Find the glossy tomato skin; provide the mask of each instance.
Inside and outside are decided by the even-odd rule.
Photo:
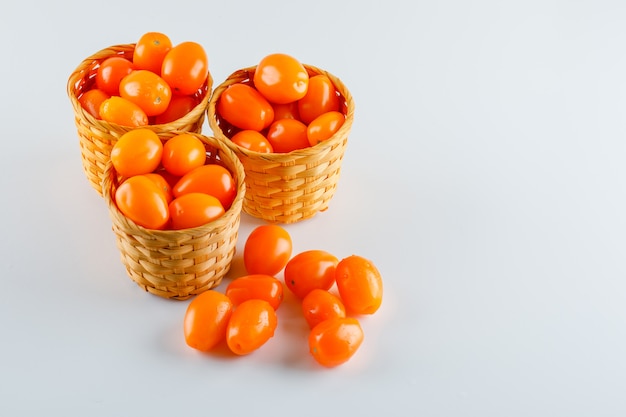
[[[281,281],[270,275],[257,274],[255,275],[247,275],[239,277],[230,282],[226,288],[225,293],[231,300],[236,307],[243,302],[252,299],[261,299],[267,301],[277,311],[283,299],[283,287]]]
[[[225,210],[229,209],[237,194],[237,187],[234,179],[231,173],[226,168],[221,165],[215,164],[208,164],[195,168],[183,175],[173,188],[174,197],[179,197],[187,193],[196,192],[205,193],[216,197],[221,203]]]
[[[328,76],[320,74],[310,78],[307,92],[304,97],[297,102],[299,116],[301,121],[307,125],[320,115],[327,112],[334,111],[339,111],[340,107],[339,97],[335,88]]]
[[[302,121],[300,117],[298,106],[299,101],[293,101],[295,102],[286,103],[282,104],[272,103],[271,104],[274,110],[274,120],[285,119],[293,119]]]
[[[101,103],[99,111],[100,119],[123,126],[132,127],[137,127],[149,125],[149,121],[148,117],[141,107],[130,101],[119,96],[111,96]]]
[[[259,63],[256,68],[253,78],[254,84],[257,90],[270,102],[281,104],[293,102],[303,98],[308,88],[309,76],[304,66],[295,58],[289,55],[280,53],[276,53],[265,56]]]
[[[162,142],[155,132],[146,128],[137,128],[124,133],[116,142],[113,146],[111,152],[111,161],[117,173],[125,177],[141,174],[146,174],[155,170],[161,162],[163,150],[163,146]]]
[[[302,300],[308,293],[314,289],[318,289],[329,290],[335,282],[335,273],[336,267],[339,261],[337,257],[323,250],[308,250],[297,254],[289,260],[285,267],[284,274],[285,283],[288,289]]]
[[[268,127],[272,122],[274,118],[274,110],[270,103],[252,86],[245,84],[237,83],[229,86],[222,92],[216,105],[216,111],[226,121],[236,127],[243,130],[253,130],[260,131]]]
[[[173,95],[167,108],[164,112],[155,117],[155,124],[164,124],[173,122],[183,117],[192,111],[198,104],[197,100],[193,96],[183,95]]]
[[[143,69],[151,71],[156,74],[160,75],[163,59],[172,47],[172,43],[168,36],[159,32],[148,32],[143,34],[137,42],[134,49],[132,62],[137,69]]]
[[[257,131],[253,130],[241,130],[235,134],[231,137],[231,141],[236,144],[243,148],[253,151],[261,153],[272,153],[273,149],[271,144],[263,134]]]
[[[310,146],[314,146],[332,137],[341,127],[345,121],[345,117],[343,113],[336,111],[330,111],[322,114],[309,123],[306,134]]]
[[[288,232],[281,226],[274,224],[265,224],[257,227],[251,232],[246,240],[244,247],[244,264],[248,274],[262,274],[274,276],[280,272],[288,262],[292,252],[292,239]]]
[[[159,75],[147,70],[135,70],[122,79],[119,86],[120,96],[136,104],[145,112],[147,116],[155,116],[164,112],[169,105],[172,95],[170,86]]]
[[[223,215],[225,211],[218,199],[210,195],[202,193],[188,193],[173,199],[169,205],[170,221],[170,227],[175,230],[191,228],[201,226],[217,219]]]
[[[346,311],[342,301],[338,296],[326,290],[320,289],[313,289],[302,299],[301,306],[304,318],[311,329],[321,322],[333,318],[342,318],[346,317]]]
[[[208,290],[194,297],[189,304],[185,313],[184,320],[184,335],[187,345],[194,349],[205,352],[210,351],[225,339],[227,326],[232,313],[232,303],[228,297],[222,293],[215,290]]]
[[[209,71],[209,66],[208,57],[205,50],[199,43],[188,41],[177,44],[172,47],[163,58],[161,70],[161,75],[171,88],[175,94],[184,95],[191,95],[198,91],[203,85],[207,79]]]
[[[275,310],[267,301],[259,299],[250,299],[239,304],[234,310],[228,323],[226,335],[226,342],[231,351],[237,355],[247,355],[258,349],[266,343],[269,339],[273,337],[277,324],[277,316]]]
[[[169,218],[169,212],[167,202],[161,191],[153,181],[142,175],[135,175],[127,179],[120,184],[115,193],[115,201],[117,206],[122,213],[137,224],[145,228],[159,230],[164,228],[168,222]]]
[[[300,149],[306,148],[310,146],[307,134],[307,126],[298,120],[292,119],[281,119],[273,122],[270,126],[267,133],[267,140],[271,143],[273,151],[277,153],[288,153]]]
[[[111,56],[102,61],[97,70],[95,80],[97,88],[111,96],[119,95],[119,84],[124,77],[132,72],[135,68],[134,64],[129,60],[120,56]]]
[[[100,119],[100,115],[99,111],[101,104],[111,96],[106,93],[98,88],[94,88],[89,90],[82,94],[78,100],[82,107],[92,116],[97,119]]]
[[[352,255],[341,260],[337,265],[335,273],[335,278],[338,290],[341,297],[347,310],[355,314],[373,314],[381,307],[383,296],[383,283],[381,275],[376,266],[369,260],[361,256],[356,255]]]
[[[326,320],[321,322],[311,329],[309,336],[309,350],[314,359],[321,365],[329,368],[338,366],[343,364],[352,358],[362,344],[364,338],[364,334],[361,325],[357,319],[350,317],[341,318],[337,317]]]
[[[162,193],[165,199],[168,204],[173,200],[173,195],[172,191],[171,186],[162,174],[158,172],[151,172],[142,175],[154,182],[157,187]]]
[[[194,169],[204,165],[206,161],[206,150],[202,141],[195,136],[187,133],[181,133],[167,140],[163,146],[162,164],[165,169],[172,174],[178,176],[183,176]]]

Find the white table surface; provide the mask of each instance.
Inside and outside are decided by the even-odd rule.
[[[461,1],[219,1],[135,2],[112,0],[106,6],[83,2],[8,2],[0,14],[2,100],[0,106],[3,150],[0,154],[3,232],[0,240],[3,271],[0,300],[0,416],[180,416],[184,415],[363,416],[626,416],[626,2],[601,0]],[[224,354],[202,355],[185,346],[181,323],[188,302],[167,301],[144,292],[128,278],[120,261],[107,210],[83,175],[72,109],[65,90],[67,78],[83,58],[107,46],[134,42],[142,33],[155,30],[167,33],[174,41],[193,40],[205,45],[216,84],[237,68],[253,65],[267,53],[284,52],[341,77],[355,98],[356,113],[338,189],[328,211],[302,223],[285,226],[294,239],[294,252],[320,247],[342,257],[355,253],[370,258],[384,275],[385,299],[377,315],[361,319],[366,338],[356,357],[332,371],[317,366],[307,354],[303,328],[293,308],[285,308],[276,337],[254,354],[239,358]],[[260,221],[243,214],[238,247]],[[239,254],[225,283],[243,271]]]

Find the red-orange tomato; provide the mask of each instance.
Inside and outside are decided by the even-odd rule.
[[[125,133],[116,141],[111,150],[111,161],[117,173],[125,177],[141,174],[146,174],[155,170],[161,162],[163,150],[163,146],[162,142],[155,132],[147,128],[136,128]]]
[[[166,124],[177,120],[183,117],[192,111],[198,104],[197,100],[192,96],[184,95],[186,96],[173,95],[167,108],[164,112],[155,117],[155,124]]]
[[[134,127],[146,126],[149,122],[148,117],[141,107],[130,101],[119,96],[111,96],[102,102],[99,110],[100,118],[105,121],[123,126]]]
[[[158,188],[163,194],[168,204],[173,200],[173,195],[172,191],[171,186],[161,173],[155,172],[151,172],[143,175],[147,178],[153,181]]]
[[[254,84],[257,90],[270,102],[281,104],[293,102],[302,98],[306,93],[309,81],[309,76],[304,66],[295,58],[289,55],[280,53],[276,53],[265,56],[259,63],[256,68],[253,78]]]
[[[312,289],[302,300],[301,305],[303,314],[310,328],[314,327],[321,322],[333,318],[341,318],[346,317],[346,311],[342,301],[339,297],[326,290],[320,289]]]
[[[163,229],[169,221],[169,212],[167,202],[161,191],[153,181],[143,175],[136,175],[130,177],[120,184],[115,193],[115,201],[117,206],[122,213],[137,224],[148,229]]]
[[[254,88],[249,85],[237,83],[229,86],[222,92],[216,105],[216,111],[222,118],[234,126],[244,130],[253,130],[260,131],[268,127],[272,122],[274,118],[274,110],[270,103]]]
[[[334,111],[340,111],[339,100],[335,87],[328,76],[320,74],[314,76],[309,79],[309,84],[307,92],[304,97],[297,102],[299,117],[307,125],[319,116],[327,112]]]
[[[170,219],[170,227],[175,230],[191,228],[201,226],[217,219],[223,215],[225,211],[218,199],[210,195],[202,193],[188,193],[173,199],[169,205]]]
[[[296,150],[306,148],[310,146],[307,134],[307,126],[298,120],[292,119],[281,119],[273,122],[268,129],[267,138],[271,144],[274,152],[279,153],[287,153]]]
[[[181,95],[191,95],[198,91],[203,85],[207,79],[209,72],[209,68],[208,57],[202,45],[191,41],[186,41],[178,44],[172,47],[163,58],[161,70],[161,75],[171,88],[174,93]]]
[[[349,312],[357,314],[374,314],[379,308],[382,303],[383,293],[383,281],[380,273],[374,264],[369,260],[363,257],[356,255],[352,255],[339,261],[336,268],[335,275],[335,279],[340,296],[343,301],[346,308]]]
[[[121,56],[111,56],[102,61],[97,70],[95,79],[97,88],[111,96],[119,95],[119,85],[121,80],[135,69],[134,64],[129,60]]]
[[[283,299],[283,287],[281,282],[273,276],[260,274],[242,276],[231,281],[226,288],[225,293],[231,300],[235,306],[240,304],[245,301],[252,299],[261,299],[269,302],[276,311],[278,309]]]
[[[185,313],[184,320],[184,335],[187,345],[200,351],[206,352],[210,351],[221,342],[225,339],[227,326],[231,316],[233,307],[232,303],[228,297],[222,293],[215,290],[208,290],[194,297],[189,304]]]
[[[226,339],[227,344],[231,351],[237,355],[247,355],[258,349],[266,343],[269,339],[273,337],[277,326],[277,316],[275,310],[267,301],[258,299],[252,299],[243,302],[236,307],[233,312],[227,326]]]
[[[307,138],[310,146],[314,146],[332,137],[341,127],[345,121],[345,116],[340,112],[336,111],[332,111],[323,114],[314,119],[307,127]]]
[[[238,132],[231,137],[231,141],[236,144],[243,148],[253,151],[263,153],[272,153],[273,149],[271,144],[263,134],[257,131],[253,130],[243,130]]]
[[[297,254],[289,260],[285,267],[284,274],[284,278],[287,288],[299,298],[304,298],[308,293],[314,289],[318,289],[329,290],[335,282],[335,270],[339,261],[337,257],[323,250],[308,250]]]
[[[136,104],[143,109],[147,116],[155,116],[164,112],[169,105],[172,94],[170,87],[159,75],[147,70],[135,70],[122,79],[119,86],[120,96]]]
[[[281,226],[274,224],[269,224],[256,227],[249,235],[245,242],[243,255],[244,259],[244,264],[248,274],[262,274],[275,276],[283,269],[291,257],[292,249],[292,239],[288,232]]]
[[[143,69],[151,71],[156,74],[160,74],[163,60],[165,56],[172,46],[171,41],[167,35],[159,32],[147,32],[142,35],[136,44],[133,53],[133,62],[137,69]]]
[[[285,119],[290,119],[301,120],[299,113],[298,106],[299,101],[294,101],[294,102],[282,104],[272,103],[271,104],[274,110],[274,120]]]
[[[335,367],[345,363],[352,358],[362,344],[364,338],[364,334],[361,325],[357,319],[349,317],[342,318],[332,318],[321,322],[311,329],[308,340],[309,344],[309,350],[314,359],[321,365],[327,367]]]
[[[229,209],[237,194],[237,187],[234,179],[231,173],[223,166],[216,164],[208,164],[196,168],[183,175],[173,188],[174,197],[178,197],[191,192],[197,192],[209,194],[217,198],[221,203],[225,210]]]
[[[106,93],[98,88],[94,88],[85,92],[80,96],[78,100],[82,107],[92,116],[97,119],[100,119],[99,109],[100,109],[101,104],[111,96]]]
[[[163,146],[162,164],[165,169],[172,174],[178,176],[183,176],[194,169],[204,165],[206,161],[206,150],[203,143],[199,138],[188,133],[181,133],[167,140]]]

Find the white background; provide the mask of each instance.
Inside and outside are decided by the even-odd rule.
[[[176,416],[180,415],[367,416],[626,416],[626,163],[626,3],[620,0],[434,1],[137,1],[8,3],[0,10],[2,167],[0,325],[0,416]],[[286,226],[294,241],[294,252],[318,247],[342,257],[355,253],[370,258],[384,275],[385,299],[377,315],[361,319],[366,338],[355,358],[337,369],[322,369],[308,355],[303,324],[289,298],[278,316],[282,320],[275,338],[254,354],[239,358],[223,352],[203,356],[184,344],[181,322],[188,302],[167,301],[143,292],[127,277],[120,261],[105,204],[84,178],[71,105],[66,94],[66,80],[82,59],[107,46],[135,42],[145,31],[162,31],[174,41],[193,40],[205,45],[216,85],[237,69],[252,65],[269,52],[284,52],[338,75],[354,95],[356,112],[339,187],[328,211],[300,224]],[[258,220],[243,215],[238,249]],[[242,273],[240,251],[227,280]]]

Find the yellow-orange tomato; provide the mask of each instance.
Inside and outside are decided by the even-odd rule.
[[[162,192],[153,181],[143,175],[136,175],[128,178],[120,184],[115,193],[115,201],[117,206],[122,213],[137,224],[148,229],[163,229],[168,222],[169,218],[168,204]]]
[[[200,351],[206,352],[210,351],[221,342],[225,339],[227,326],[232,313],[232,303],[228,297],[222,293],[215,290],[208,290],[196,296],[189,304],[185,313],[184,320],[184,335],[187,345]]]
[[[296,150],[306,148],[310,146],[307,134],[307,126],[298,120],[292,119],[281,119],[273,122],[270,126],[267,133],[267,139],[271,144],[274,152],[279,153],[287,153]]]
[[[331,318],[341,318],[346,317],[346,311],[342,301],[338,296],[326,290],[320,289],[313,289],[302,299],[301,306],[304,317],[311,329],[321,322]]]
[[[223,215],[225,211],[218,199],[210,195],[202,193],[189,193],[184,195],[174,198],[169,205],[170,219],[171,228],[175,230],[191,228],[197,227],[208,223],[217,219]]]
[[[231,300],[235,306],[250,299],[261,299],[270,303],[275,310],[278,309],[283,299],[283,287],[281,281],[274,277],[269,275],[259,274],[252,274],[239,277],[230,282],[226,288],[225,293]]]
[[[158,172],[151,172],[143,175],[155,183],[160,191],[162,192],[168,204],[173,200],[173,195],[172,191],[171,186],[162,174]]]
[[[82,107],[92,116],[97,119],[100,119],[99,109],[100,109],[101,104],[111,96],[98,88],[94,88],[87,91],[80,96],[78,100]]]
[[[341,112],[335,111],[327,112],[319,116],[309,123],[306,134],[310,146],[314,146],[332,137],[341,127],[345,121],[345,116]]]
[[[308,250],[299,253],[292,257],[285,266],[284,275],[285,284],[290,291],[299,298],[303,299],[308,293],[314,289],[320,289],[327,290],[331,288],[335,282],[335,270],[338,263],[338,258],[328,252],[321,250]]]
[[[327,367],[336,367],[346,362],[354,355],[361,345],[364,338],[364,334],[358,319],[347,317],[341,318],[339,317],[326,320],[321,322],[311,329],[309,336],[309,350],[314,359],[321,365]]]
[[[304,97],[297,102],[299,116],[301,121],[307,124],[311,123],[314,119],[324,113],[332,111],[340,111],[339,98],[334,85],[328,77],[328,76],[320,74],[310,78],[307,92]]]
[[[159,75],[147,70],[134,70],[120,81],[119,91],[120,89],[120,96],[136,104],[145,112],[147,116],[154,116],[163,113],[169,105],[172,94],[170,87]]]
[[[369,260],[363,257],[356,255],[351,255],[339,261],[335,271],[335,278],[340,297],[343,301],[346,308],[349,312],[356,314],[373,314],[378,310],[382,303],[383,293],[383,281],[380,273],[374,264]]]
[[[216,111],[223,119],[234,126],[244,130],[253,130],[260,131],[268,127],[272,122],[274,118],[274,110],[270,103],[254,88],[249,85],[240,83],[230,85],[222,92],[216,105]]]
[[[163,146],[162,164],[165,169],[173,175],[182,176],[194,169],[204,165],[206,161],[206,150],[203,143],[199,138],[188,133],[182,133],[167,140]]]
[[[105,121],[123,126],[132,127],[146,126],[149,122],[148,117],[144,111],[139,106],[132,102],[119,96],[111,96],[102,102],[99,110],[100,118]]]
[[[209,66],[208,57],[202,45],[191,41],[187,41],[178,44],[172,47],[163,58],[161,70],[161,75],[171,88],[174,93],[180,95],[190,95],[196,93],[203,85],[207,79],[209,72]]]
[[[226,340],[228,346],[232,352],[238,355],[244,355],[249,354],[263,346],[269,339],[273,337],[277,324],[277,316],[275,310],[267,301],[258,299],[251,299],[243,302],[235,308],[227,325]]]
[[[282,226],[275,224],[266,224],[257,227],[249,234],[244,246],[244,251],[243,255],[245,268],[249,274],[264,274],[273,276],[279,273],[285,266],[291,257],[292,249],[292,240],[290,234]]]
[[[309,81],[309,76],[304,66],[295,58],[289,55],[280,53],[276,53],[265,56],[259,63],[256,68],[253,78],[254,84],[257,90],[270,102],[281,104],[293,102],[302,98],[306,93]]]
[[[162,142],[155,132],[147,128],[137,128],[124,133],[113,146],[111,152],[111,161],[117,173],[125,177],[141,174],[146,174],[155,170],[161,162],[163,150],[163,146]]]
[[[143,34],[137,42],[134,49],[132,61],[137,69],[143,69],[151,71],[156,74],[160,74],[163,60],[165,56],[172,46],[172,43],[168,36],[159,32],[148,32]]]
[[[173,95],[167,108],[164,112],[155,117],[155,124],[164,124],[172,122],[183,117],[192,111],[198,104],[197,100],[192,96],[187,95],[181,96],[177,95]]]
[[[99,66],[96,73],[95,80],[97,88],[112,96],[119,95],[119,85],[121,80],[127,75],[135,69],[134,64],[129,60],[121,56],[111,56],[102,61]]]
[[[273,149],[271,144],[263,134],[257,131],[253,130],[241,130],[235,134],[231,137],[231,141],[236,144],[243,148],[253,151],[264,153],[272,153]]]
[[[229,209],[237,194],[237,187],[233,177],[229,171],[224,167],[218,164],[208,164],[196,168],[183,175],[173,188],[174,197],[179,197],[185,194],[195,192],[205,193],[216,197],[221,203],[225,210]]]

